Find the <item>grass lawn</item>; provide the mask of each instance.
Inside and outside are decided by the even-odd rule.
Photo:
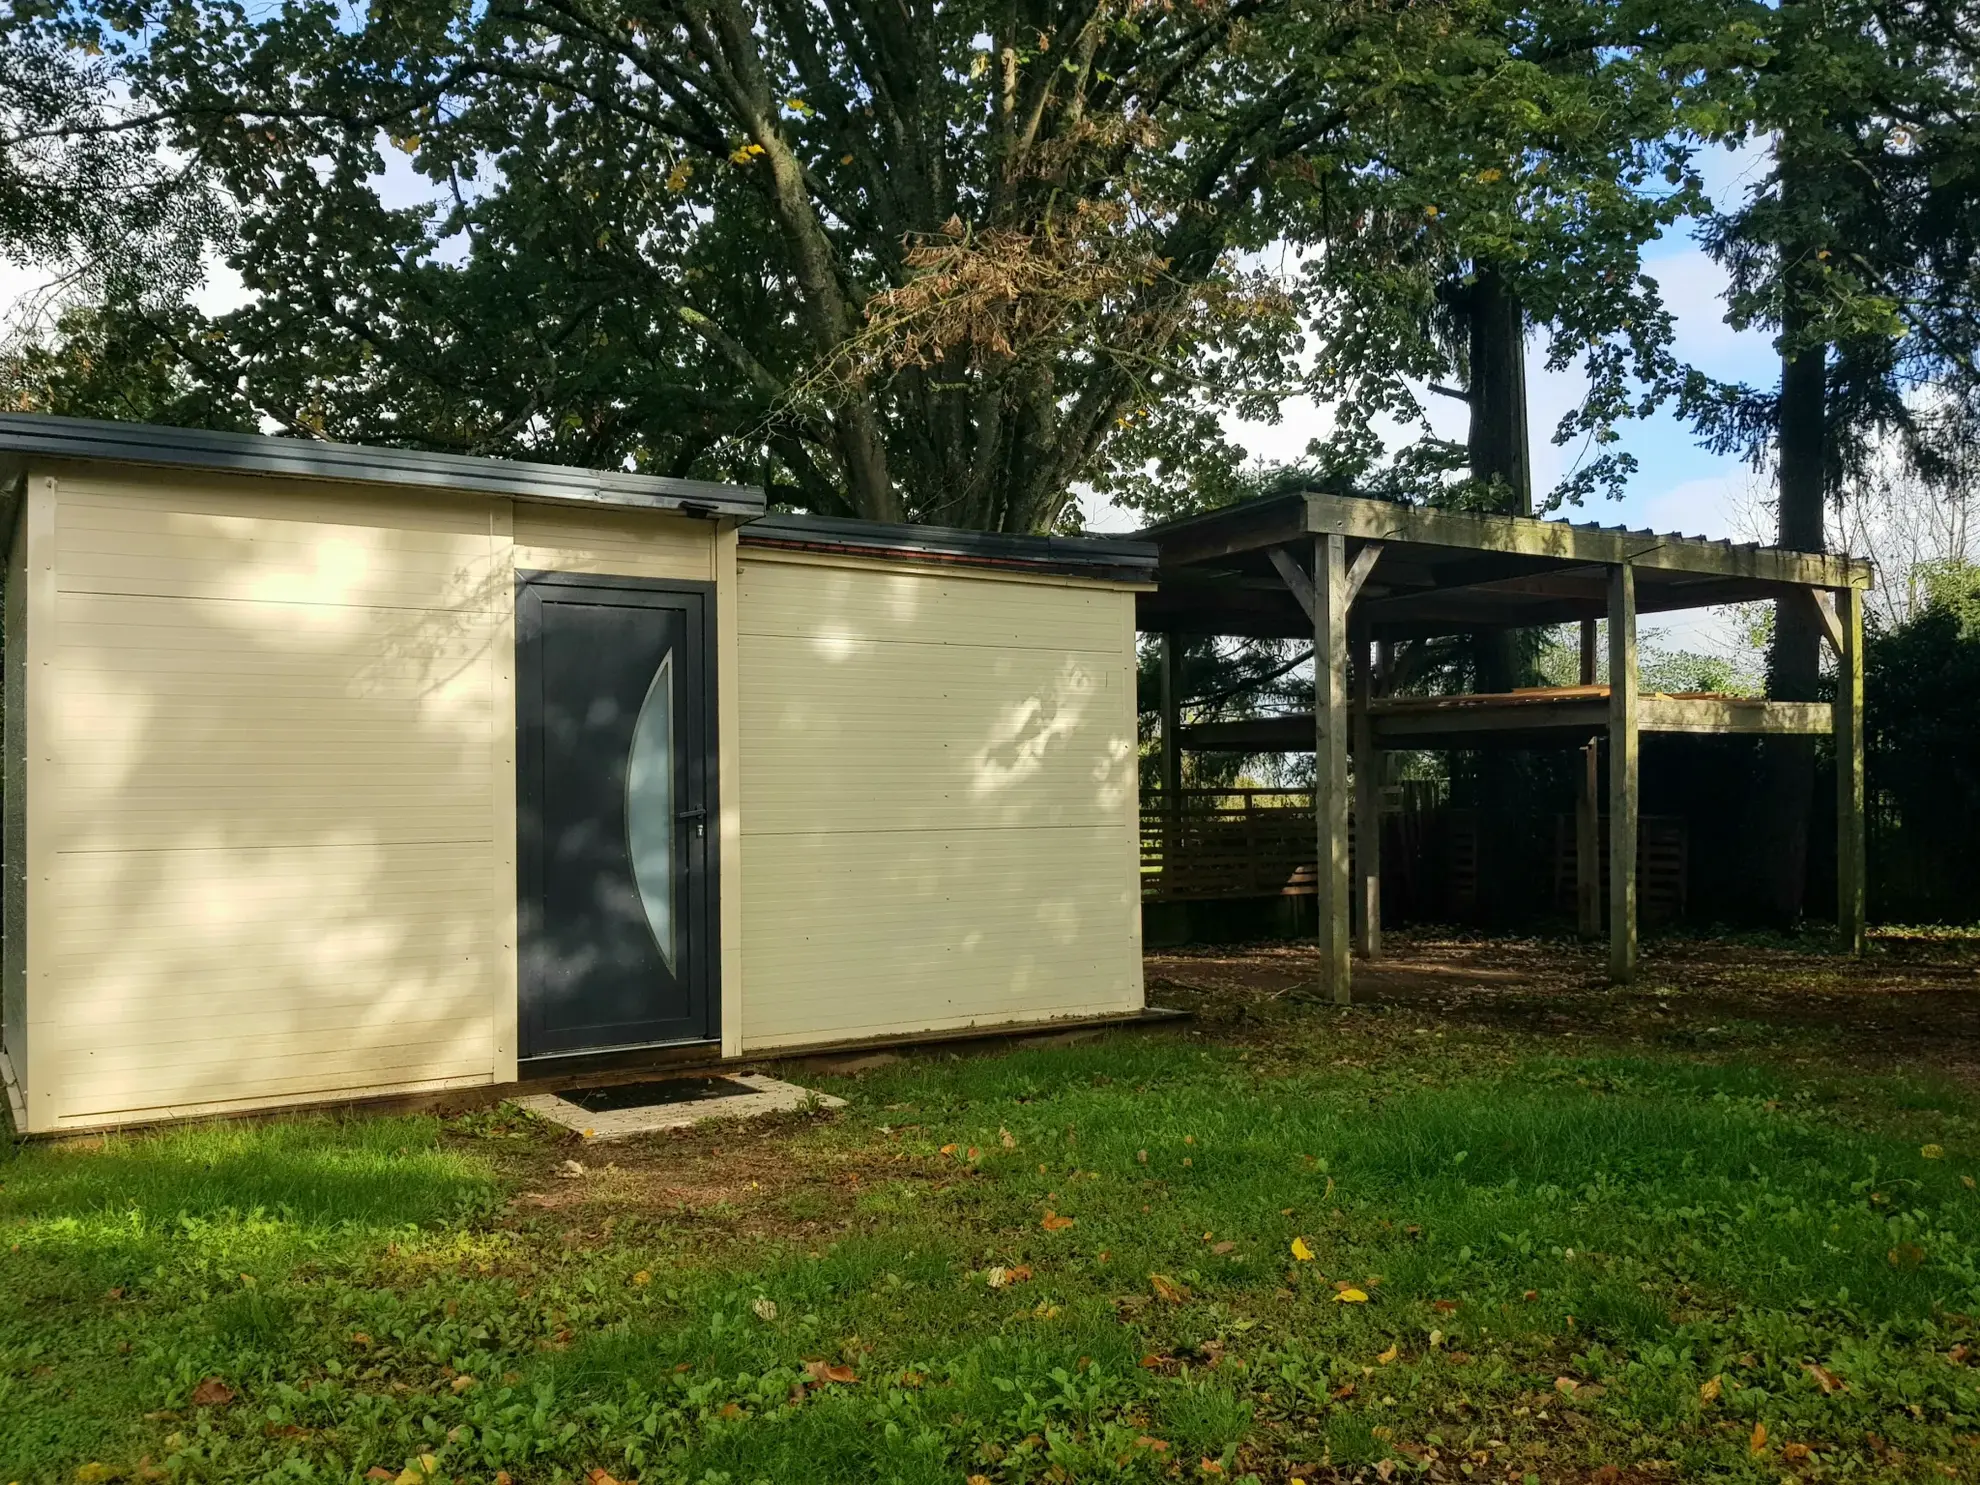
[[[1964,1078],[1868,1065],[1818,1032],[1787,1037],[1714,1008],[1711,1038],[1656,976],[1643,990],[1575,1000],[1579,1036],[1402,999],[1344,1013],[1283,992],[1198,997],[1192,1026],[990,1054],[925,1054],[813,1084],[851,1100],[844,1112],[607,1147],[570,1144],[514,1113],[231,1125],[0,1154],[0,1482],[401,1480],[719,1482],[1457,1479],[1530,1481],[1980,1479],[1980,1107]]]

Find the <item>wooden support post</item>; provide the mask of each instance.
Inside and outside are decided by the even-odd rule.
[[[1600,863],[1599,739],[1591,738],[1583,749],[1575,812],[1577,929],[1580,938],[1591,941],[1601,936]],[[1585,618],[1579,625],[1579,683],[1585,686],[1597,683],[1597,621]]]
[[[1849,953],[1860,955],[1864,950],[1867,920],[1863,695],[1864,691],[1863,596],[1860,590],[1846,587],[1835,594],[1841,642],[1838,655],[1836,695],[1833,710],[1837,787],[1837,919],[1841,940]]]
[[[1180,744],[1181,679],[1180,672],[1180,645],[1175,635],[1164,631],[1160,637],[1159,668],[1159,770],[1161,797],[1161,869],[1164,888],[1173,886],[1177,879],[1182,840],[1182,752]]]
[[[1173,809],[1179,805],[1182,772],[1180,738],[1180,648],[1175,635],[1165,632],[1160,637],[1159,676],[1160,783],[1166,808]]]
[[[1592,941],[1600,937],[1602,925],[1600,847],[1599,740],[1591,739],[1582,749],[1575,813],[1577,931],[1582,939]]]
[[[1348,845],[1348,711],[1346,689],[1348,579],[1344,536],[1324,535],[1314,538],[1315,791],[1317,842],[1317,908],[1320,987],[1339,1005],[1351,1003],[1349,908],[1351,897]]]
[[[1609,733],[1610,859],[1610,981],[1625,984],[1634,977],[1637,960],[1637,851],[1639,776],[1639,710],[1634,570],[1627,561],[1611,567],[1608,600],[1610,715]]]
[[[1382,756],[1375,746],[1370,703],[1375,692],[1373,647],[1363,638],[1352,644],[1356,666],[1356,705],[1353,718],[1354,834],[1354,870],[1355,952],[1370,961],[1381,957],[1381,932]]]

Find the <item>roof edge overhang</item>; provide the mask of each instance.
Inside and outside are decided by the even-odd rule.
[[[1391,542],[1530,558],[1538,566],[1569,563],[1626,564],[1648,569],[1813,588],[1869,587],[1875,582],[1874,564],[1863,558],[1604,525],[1503,514],[1414,506],[1342,494],[1299,491],[1245,501],[1151,526],[1136,534],[1160,546],[1164,567],[1210,564],[1312,535],[1340,535],[1351,540]]]
[[[1096,536],[1027,536],[779,512],[748,523],[738,533],[746,548],[926,562],[932,564],[1058,575],[1089,580],[1148,585],[1155,581],[1159,549],[1155,543],[1138,537]]]
[[[6,468],[34,458],[89,461],[481,493],[539,502],[670,511],[693,516],[750,519],[763,515],[767,502],[760,488],[532,462],[241,433],[19,413],[0,413],[0,480]]]

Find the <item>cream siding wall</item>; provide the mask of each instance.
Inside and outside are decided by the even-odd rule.
[[[34,1127],[59,1128],[267,1104],[509,1081],[515,1076],[514,580],[518,567],[708,578],[712,530],[681,518],[561,511],[472,496],[78,469],[62,471],[53,507],[46,744],[49,885],[28,1019],[36,1052]]]
[[[927,570],[894,564],[791,560],[743,548],[738,593],[743,864],[743,1043],[748,1049],[1138,1009],[1142,1003],[1139,939],[1132,593],[1097,585]]]
[[[4,760],[4,781],[0,783],[0,852],[4,857],[4,906],[0,908],[0,1052],[6,1056],[10,1104],[22,1097],[18,1080],[26,1075],[27,1060],[25,924],[26,920],[26,645],[27,568],[26,503],[24,499],[10,537],[4,595],[4,735],[0,758]],[[18,1120],[25,1120],[25,1107],[16,1105],[12,1114]]]

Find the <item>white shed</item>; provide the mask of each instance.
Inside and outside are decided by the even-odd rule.
[[[47,1133],[225,1112],[504,1085],[541,1077],[1141,1012],[1134,595],[1152,582],[1154,548],[1131,540],[1024,538],[770,515],[754,489],[541,465],[25,415],[0,415],[0,531],[5,533],[4,967],[0,1064],[17,1128]]]

